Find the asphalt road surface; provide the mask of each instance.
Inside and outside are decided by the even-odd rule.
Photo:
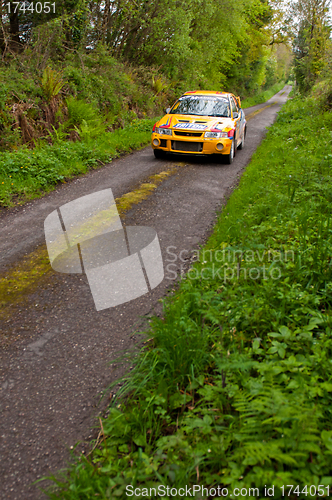
[[[224,165],[209,158],[172,157],[156,161],[149,146],[60,187],[43,198],[13,209],[0,212],[0,272],[3,279],[11,266],[17,265],[23,258],[32,259],[45,247],[44,220],[56,208],[82,196],[111,187],[115,199],[131,192],[152,175],[171,170],[171,174],[143,201],[133,206],[123,217],[123,223],[128,226],[147,226],[155,229],[159,237],[164,262],[165,278],[154,290],[130,302],[96,312],[86,275],[47,272],[37,287],[0,320],[0,405],[1,416],[0,425],[0,498],[11,500],[35,500],[46,497],[33,482],[64,467],[70,457],[70,449],[80,440],[79,451],[86,450],[97,422],[96,415],[106,407],[109,394],[100,402],[100,393],[126,369],[120,363],[115,370],[109,365],[120,353],[133,348],[136,341],[135,333],[146,328],[149,315],[161,313],[160,299],[175,287],[174,270],[181,274],[182,265],[186,268],[190,254],[205,242],[212,230],[218,212],[236,186],[242,173],[288,95],[292,87],[287,86],[266,103],[247,109],[248,131],[244,149],[238,152],[232,165]],[[176,253],[178,259],[168,268]]]

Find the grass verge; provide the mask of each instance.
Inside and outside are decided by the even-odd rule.
[[[242,106],[243,108],[247,108],[255,105],[263,103],[267,101],[283,88],[285,86],[285,82],[279,82],[263,92],[257,93],[255,96],[246,98],[242,102]]]
[[[249,488],[256,488],[254,497],[282,499],[293,484],[293,490],[287,498],[307,498],[328,497],[331,489],[332,437],[332,317],[331,312],[332,290],[332,229],[331,224],[332,192],[330,131],[332,127],[332,115],[319,110],[312,101],[296,97],[285,105],[251,162],[218,221],[213,234],[172,299],[165,302],[164,318],[153,318],[149,345],[141,351],[134,369],[110,407],[108,417],[102,421],[98,441],[88,457],[83,456],[61,477],[53,478],[57,488],[48,497],[75,500],[98,498],[156,498],[156,491],[165,492],[164,498],[181,498],[182,488],[197,486],[195,498],[211,498],[218,487],[224,497],[239,491],[237,498],[249,498]],[[273,495],[265,493],[265,485],[273,490]],[[202,493],[202,485],[209,490]]]
[[[43,142],[33,150],[23,147],[16,151],[10,152],[0,152],[0,206],[11,206],[15,203],[23,203],[27,200],[41,196],[53,189],[60,182],[65,182],[75,176],[83,174],[92,169],[98,168],[121,154],[137,149],[148,144],[150,140],[152,127],[156,120],[150,119],[135,119],[131,125],[113,132],[104,132],[92,137],[87,137],[81,141],[74,142],[53,138],[54,142],[51,146]]]

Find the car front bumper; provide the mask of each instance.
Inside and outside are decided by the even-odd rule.
[[[215,154],[229,154],[231,149],[232,138],[208,139],[201,137],[183,137],[159,135],[153,132],[151,140],[151,145],[153,149],[157,149],[166,152],[204,155]]]

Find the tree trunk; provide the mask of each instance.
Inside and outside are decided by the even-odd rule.
[[[10,49],[16,52],[20,50],[21,45],[19,35],[19,16],[18,9],[15,13],[14,10],[14,6],[11,6],[11,12],[9,16],[10,26]]]
[[[110,0],[106,0],[105,3],[105,7],[103,19],[102,35],[102,39],[104,43],[105,42],[107,38],[107,31],[110,18]]]

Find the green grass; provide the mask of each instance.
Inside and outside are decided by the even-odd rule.
[[[58,488],[48,495],[54,499],[128,498],[125,487],[149,488],[161,485],[178,488],[195,485],[228,488],[229,494],[236,488],[259,488],[260,498],[267,498],[263,487],[274,487],[273,499],[282,498],[281,485],[302,485],[287,498],[318,498],[313,489],[305,495],[304,485],[321,485],[321,497],[328,497],[328,487],[332,482],[332,312],[332,237],[331,114],[322,112],[310,101],[297,97],[287,102],[259,148],[219,218],[212,236],[173,297],[165,301],[163,318],[153,318],[148,336],[152,339],[139,355],[134,368],[110,408],[108,417],[103,420],[98,442],[89,457],[81,456],[62,477],[53,478]],[[154,492],[145,491],[129,498],[156,498]],[[163,498],[182,498],[169,493]],[[195,498],[207,498],[206,494],[197,494]]]
[[[12,152],[0,152],[0,206],[6,207],[18,203],[23,203],[29,199],[41,196],[54,188],[58,183],[66,181],[77,175],[83,174],[92,169],[98,168],[121,154],[137,149],[148,144],[150,140],[154,119],[135,119],[130,125],[112,132],[94,130],[91,124],[83,123],[80,129],[81,141],[73,142],[61,138],[59,131],[54,133],[52,146],[42,141],[33,151],[24,146]]]
[[[247,108],[255,105],[263,103],[267,101],[283,88],[285,84],[285,82],[279,82],[274,85],[268,89],[262,92],[260,92],[253,96],[245,99],[241,103],[243,108]]]

